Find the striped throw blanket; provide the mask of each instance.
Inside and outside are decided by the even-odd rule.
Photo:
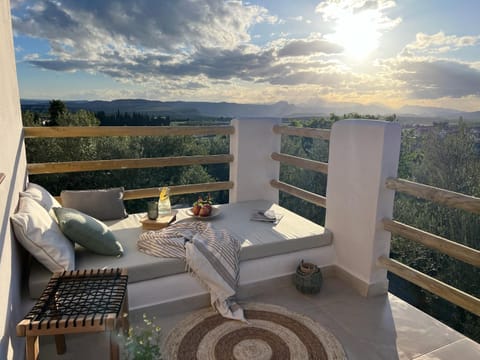
[[[239,276],[239,262],[240,242],[235,239],[225,230],[218,230],[206,222],[180,222],[161,230],[145,232],[140,237],[137,243],[138,249],[147,254],[159,257],[178,258],[186,260],[187,268],[206,286],[210,293],[212,306],[224,317],[245,321],[243,311],[234,300]]]

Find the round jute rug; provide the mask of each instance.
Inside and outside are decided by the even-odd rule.
[[[212,309],[205,309],[191,314],[177,325],[169,334],[164,345],[164,355],[167,360],[224,360],[228,359],[237,360],[295,360],[316,359],[321,360],[346,359],[346,355],[339,341],[329,332],[313,320],[307,317],[278,306],[254,303],[243,304],[248,323],[223,318]]]

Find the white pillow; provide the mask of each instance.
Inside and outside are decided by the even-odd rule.
[[[55,215],[53,211],[53,207],[60,207],[62,206],[46,189],[39,185],[34,183],[29,183],[26,190],[20,193],[20,197],[28,197],[33,199],[39,203],[42,207],[46,209],[49,214],[55,219]]]
[[[37,260],[52,272],[74,270],[74,263],[75,259],[74,250],[74,245],[68,238],[64,236],[57,224],[43,207],[30,197],[20,197],[18,211],[10,217],[16,237],[26,250],[30,252]]]

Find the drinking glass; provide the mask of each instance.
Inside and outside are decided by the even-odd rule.
[[[152,220],[156,220],[158,217],[158,202],[156,201],[149,201],[147,204],[148,210],[147,208],[147,213],[148,219]]]

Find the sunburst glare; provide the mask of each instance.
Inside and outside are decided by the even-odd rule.
[[[344,48],[344,53],[349,57],[359,60],[365,59],[367,57],[378,47],[381,35],[380,29],[375,12],[361,12],[363,13],[351,14],[346,15],[339,20],[335,29],[335,33],[328,38]]]

